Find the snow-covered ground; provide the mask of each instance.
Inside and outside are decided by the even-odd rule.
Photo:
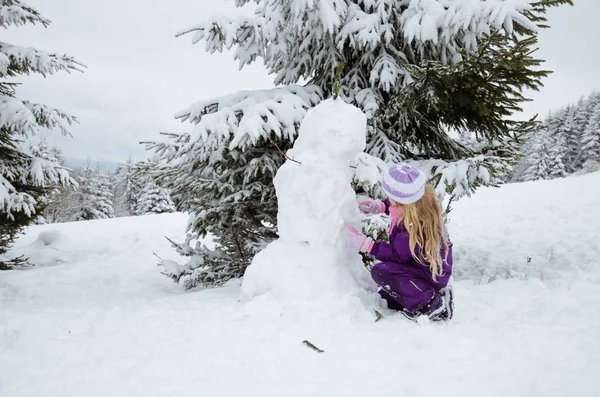
[[[17,243],[14,253],[26,253],[38,266],[32,270],[0,272],[0,397],[235,396],[361,396],[395,397],[440,396],[600,396],[600,172],[567,179],[508,185],[498,189],[481,189],[471,198],[460,201],[452,212],[450,230],[456,249],[456,317],[447,324],[415,324],[384,310],[384,320],[344,314],[337,316],[298,316],[275,302],[258,298],[241,303],[239,282],[220,289],[185,293],[159,272],[153,252],[166,259],[177,259],[164,235],[180,241],[184,235],[185,215],[172,214],[32,227]],[[306,339],[326,352],[319,354],[302,344]]]

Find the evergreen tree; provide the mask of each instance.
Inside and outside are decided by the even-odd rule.
[[[556,122],[551,124],[549,128],[550,142],[550,148],[549,179],[564,177],[567,175],[567,168],[565,165],[565,160],[569,153],[567,142],[567,137],[572,128],[572,111],[567,108],[558,113]]]
[[[548,178],[561,177],[571,174],[578,174],[592,172],[597,169],[598,152],[594,135],[597,130],[599,120],[595,114],[600,104],[600,92],[593,92],[589,97],[580,99],[576,105],[571,105],[554,112],[550,112],[543,124],[551,142],[545,145],[551,153],[551,158]],[[528,134],[519,149],[522,154],[522,159],[514,169],[513,181],[521,181],[526,180],[527,171],[530,167],[535,165],[543,155],[539,152],[542,147],[536,139],[536,134]],[[532,177],[528,174],[527,179]]]
[[[0,41],[0,269],[24,264],[24,258],[9,260],[6,255],[9,247],[17,234],[27,225],[35,221],[50,187],[58,185],[72,185],[73,181],[69,176],[68,171],[55,160],[41,157],[28,147],[28,141],[43,129],[57,129],[66,135],[68,126],[74,122],[75,118],[60,110],[17,98],[15,90],[16,83],[12,79],[20,75],[36,73],[46,76],[61,71],[81,70],[82,65],[69,56],[49,53],[35,49],[16,46]],[[0,0],[0,28],[7,29],[12,26],[31,24],[49,25],[50,21],[41,16],[36,10],[24,4],[19,0]]]
[[[261,58],[279,87],[264,91],[241,92],[196,104],[178,114],[177,118],[195,124],[193,133],[167,134],[171,141],[148,144],[160,157],[161,162],[148,172],[159,185],[170,189],[183,210],[190,213],[191,240],[212,233],[219,245],[215,252],[202,247],[190,248],[188,242],[176,245],[179,252],[192,257],[185,269],[169,275],[178,280],[184,277],[186,286],[217,284],[241,275],[256,252],[275,237],[277,208],[272,179],[284,159],[282,155],[292,144],[305,111],[324,98],[338,96],[362,109],[370,119],[368,135],[368,152],[372,158],[361,157],[356,177],[375,174],[364,170],[379,168],[378,162],[416,161],[438,186],[438,192],[460,197],[482,184],[495,185],[504,177],[514,154],[513,146],[502,148],[514,134],[532,130],[536,123],[511,121],[511,115],[519,109],[522,88],[538,89],[546,72],[538,68],[540,61],[532,57],[538,27],[544,25],[543,15],[547,7],[572,2],[568,0],[539,1],[533,4],[459,0],[446,4],[434,2],[324,0],[319,2],[292,2],[285,0],[257,0],[254,17],[234,17],[209,21],[182,33],[195,32],[194,43],[204,40],[208,52],[232,50],[242,67]],[[474,132],[479,140],[487,142],[479,152],[475,152],[446,134],[449,129]],[[368,189],[375,181],[356,180],[356,184]],[[245,6],[249,0],[237,0],[237,6]],[[307,80],[307,86],[294,85]]]
[[[45,194],[37,198],[36,207],[37,216],[35,222],[38,224],[44,224],[52,222],[52,217],[46,218],[50,208],[56,204],[56,200],[60,195],[62,191],[70,192],[74,186],[69,185],[65,186],[55,182],[50,182],[46,187]],[[37,141],[31,142],[29,146],[30,153],[37,158],[52,164],[58,164],[64,168],[64,159],[59,149],[50,147],[46,139],[42,138]]]
[[[582,140],[584,132],[586,129],[589,122],[591,109],[589,105],[590,101],[590,98],[585,99],[581,98],[578,103],[574,112],[573,129],[573,133],[568,138],[568,143],[571,155],[569,160],[571,172],[580,169],[584,161],[582,154]]]
[[[124,199],[126,208],[130,215],[139,215],[138,210],[138,201],[142,190],[145,185],[145,180],[141,173],[136,172],[134,165],[130,156],[124,167],[123,175],[124,177]]]
[[[91,165],[91,161],[88,160],[87,164],[79,178],[79,188],[76,194],[76,211],[74,215],[75,220],[79,221],[83,220],[106,219],[114,217],[114,212],[112,200],[112,194],[110,191],[110,183],[106,175],[93,169]]]
[[[128,164],[119,164],[116,169],[114,175],[113,174],[111,180],[113,199],[113,204],[115,215],[115,217],[120,217],[132,215],[127,200],[128,168],[129,170]]]
[[[580,120],[578,126],[577,119],[577,114],[580,110],[580,106],[568,106],[565,111],[565,115],[561,121],[557,134],[561,136],[556,138],[556,143],[561,145],[561,147],[556,149],[562,156],[562,162],[566,175],[574,172],[577,168],[575,164],[578,160],[579,155],[581,148],[581,130],[579,130],[582,124],[585,124],[585,120]],[[584,105],[581,101],[579,105]]]
[[[598,100],[591,112],[590,118],[582,137],[582,153],[583,161],[591,160],[593,161],[600,162],[600,100]]]
[[[599,127],[600,117],[596,114],[600,106],[600,92],[594,92],[586,98],[580,99],[576,105],[570,105],[555,112],[549,113],[544,123],[549,142],[543,147],[550,151],[551,155],[548,172],[548,178],[561,177],[571,174],[579,174],[596,171],[600,165],[597,160],[599,156],[596,134]],[[542,147],[536,138],[537,134],[528,134],[519,149],[522,154],[522,159],[514,169],[513,181],[522,181],[532,177],[526,170],[538,163],[543,155],[540,151]]]
[[[552,159],[550,153],[550,137],[547,129],[546,131],[536,134],[532,139],[532,151],[529,162],[530,164],[526,170],[523,177],[523,181],[530,181],[542,179],[549,179]]]
[[[176,211],[175,206],[170,197],[170,193],[168,189],[162,188],[156,185],[154,182],[150,181],[144,187],[141,192],[141,194],[137,204],[137,212],[139,215],[150,214],[171,213]]]

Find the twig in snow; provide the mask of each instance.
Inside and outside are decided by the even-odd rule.
[[[485,275],[485,272],[482,268],[481,273],[481,277],[479,281],[478,285],[481,285],[484,275]]]
[[[162,263],[163,259],[161,257],[154,252],[153,253],[154,257],[155,255]]]
[[[315,351],[319,353],[323,353],[325,351],[320,349],[313,344],[307,340],[304,340],[302,343],[304,344]]]
[[[383,315],[378,311],[374,309],[373,310],[375,313],[376,317],[375,322],[376,322],[380,321],[383,317]]]
[[[292,158],[287,155],[287,152],[282,151],[281,149],[276,142],[269,137],[266,138],[276,147],[276,148],[281,155],[288,160],[296,163],[300,165],[302,164],[301,162],[296,160]],[[350,168],[357,169],[357,167],[352,165],[349,165]]]
[[[508,268],[505,267],[504,269],[510,277],[510,278],[514,278],[514,275],[510,272]]]

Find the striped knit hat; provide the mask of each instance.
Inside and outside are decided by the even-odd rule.
[[[426,180],[425,175],[417,168],[412,165],[405,163],[400,163],[392,166],[384,173],[382,183],[383,189],[390,199],[402,204],[411,204],[419,200],[424,195]]]

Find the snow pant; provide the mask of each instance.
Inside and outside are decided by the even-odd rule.
[[[375,264],[371,271],[371,275],[374,281],[381,287],[380,294],[388,303],[389,308],[395,310],[400,310],[405,309],[410,312],[417,312],[434,298],[436,291],[431,282],[426,279],[423,270],[428,271],[424,266],[422,270],[416,264],[405,264],[394,262],[382,262]]]

